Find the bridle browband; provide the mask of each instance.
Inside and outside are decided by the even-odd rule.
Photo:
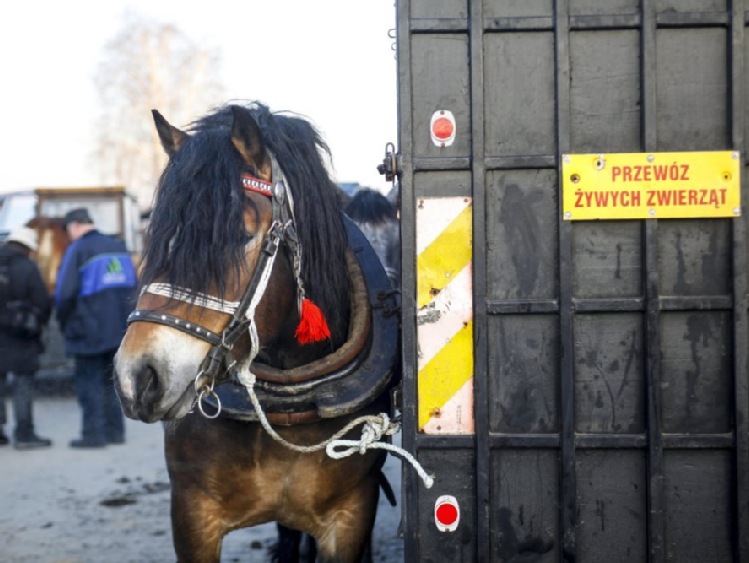
[[[272,204],[272,222],[263,240],[259,258],[251,279],[240,301],[226,301],[206,294],[198,293],[163,283],[147,284],[140,293],[149,293],[183,301],[195,306],[229,314],[231,318],[220,334],[194,322],[189,322],[177,316],[157,310],[136,309],[128,317],[128,325],[135,322],[150,322],[176,329],[211,344],[211,348],[204,359],[195,380],[198,404],[204,395],[214,395],[213,385],[229,379],[231,369],[237,361],[229,363],[228,359],[232,349],[242,335],[249,333],[252,343],[252,360],[259,347],[254,319],[255,308],[265,292],[275,258],[282,243],[289,249],[293,258],[293,266],[297,287],[297,302],[299,306],[304,296],[304,289],[301,277],[301,249],[296,230],[293,199],[282,172],[275,158],[271,155],[273,183],[245,174],[240,177],[244,189],[270,197]]]

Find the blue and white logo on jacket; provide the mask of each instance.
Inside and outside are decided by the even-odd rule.
[[[81,296],[89,295],[109,289],[122,288],[132,288],[136,286],[136,274],[132,259],[128,254],[100,254],[90,260],[80,269],[81,277]]]

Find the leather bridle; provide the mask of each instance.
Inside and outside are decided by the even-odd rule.
[[[257,353],[259,346],[254,316],[256,307],[265,292],[272,268],[280,246],[284,243],[291,253],[297,288],[297,304],[300,305],[304,295],[304,288],[301,278],[301,250],[295,224],[293,198],[275,158],[271,154],[273,184],[249,175],[241,175],[244,190],[260,193],[271,198],[272,206],[272,222],[262,242],[262,248],[255,269],[240,301],[225,301],[219,298],[163,283],[147,284],[140,292],[160,295],[231,315],[230,319],[220,335],[199,324],[159,310],[149,309],[136,309],[128,316],[128,325],[137,322],[150,322],[176,329],[210,344],[211,348],[202,362],[194,383],[199,397],[207,393],[213,395],[213,386],[230,378],[230,371],[237,360],[229,361],[232,349],[242,335],[249,333],[252,346],[250,361]]]

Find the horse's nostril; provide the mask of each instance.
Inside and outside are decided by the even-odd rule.
[[[158,375],[155,369],[149,364],[145,364],[137,373],[135,377],[136,397],[136,402],[138,410],[144,414],[151,414],[154,404],[158,402],[162,397],[163,392],[159,383]]]

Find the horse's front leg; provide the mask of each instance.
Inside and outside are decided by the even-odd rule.
[[[332,507],[327,516],[327,524],[319,534],[315,534],[318,544],[318,558],[321,563],[364,563],[371,560],[371,536],[374,525],[379,494],[379,485],[376,479],[370,479],[344,497]]]
[[[173,483],[171,502],[171,514],[173,541],[178,563],[219,563],[223,537],[228,531],[221,515],[221,507],[217,502],[198,488],[176,488]]]

